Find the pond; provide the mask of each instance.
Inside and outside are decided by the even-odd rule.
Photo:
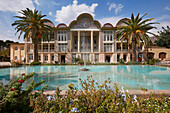
[[[107,78],[110,78],[112,82],[109,86],[113,87],[115,82],[119,84],[119,88],[124,87],[124,89],[133,90],[141,89],[141,87],[144,88],[155,90],[170,90],[170,68],[166,67],[151,66],[141,65],[109,65],[97,66],[91,65],[93,66],[86,66],[91,70],[87,71],[86,72],[78,70],[84,67],[80,66],[25,66],[21,67],[11,68],[0,69],[0,82],[2,82],[5,84],[9,83],[9,81],[15,79],[20,76],[21,76],[22,73],[28,74],[35,71],[35,75],[33,79],[37,82],[43,79],[45,79],[48,86],[47,90],[55,90],[58,85],[62,90],[66,90],[69,83],[73,83],[80,88],[79,82],[80,84],[79,77],[83,80],[87,78],[87,76],[92,75],[95,81],[99,83],[100,84],[104,82]],[[24,82],[23,87],[24,88],[31,80],[27,81]]]

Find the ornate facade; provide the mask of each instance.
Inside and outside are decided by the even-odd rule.
[[[53,34],[49,35],[49,41],[43,41],[39,44],[38,48],[33,48],[32,42],[31,38],[27,38],[25,41],[24,48],[25,53],[23,56],[25,59],[27,64],[33,61],[33,49],[38,49],[39,59],[40,62],[45,63],[52,63],[56,62],[61,63],[74,63],[74,58],[78,58],[86,60],[86,61],[104,63],[106,62],[115,63],[120,59],[124,59],[125,63],[131,60],[131,50],[129,46],[127,46],[127,41],[124,41],[123,44],[120,44],[120,41],[117,40],[117,37],[114,36],[115,30],[118,26],[123,25],[122,20],[127,20],[126,18],[118,21],[117,25],[114,28],[113,25],[109,23],[104,24],[103,26],[89,14],[85,13],[79,15],[76,20],[72,21],[68,26],[63,23],[59,24],[56,28],[54,24],[50,23],[53,28],[54,26],[54,30]],[[142,59],[144,48],[142,45],[140,48],[138,48],[139,55]],[[15,56],[16,55],[12,54],[11,59],[11,61],[16,61]],[[11,46],[15,47],[16,45],[15,44],[11,45]],[[11,53],[15,51],[11,49]],[[20,62],[21,60],[23,58],[20,58]]]

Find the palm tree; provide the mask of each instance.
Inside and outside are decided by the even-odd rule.
[[[145,19],[143,21],[143,17],[147,15],[147,13],[140,17],[138,16],[140,15],[138,12],[138,14],[135,18],[132,12],[131,19],[127,19],[126,21],[121,21],[126,25],[120,26],[118,27],[115,34],[117,34],[115,35],[119,37],[118,38],[119,42],[121,39],[121,45],[125,39],[126,41],[127,39],[128,45],[132,45],[132,60],[135,61],[137,60],[137,44],[139,48],[141,44],[141,42],[145,45],[145,49],[146,47],[149,43],[151,41],[149,36],[147,35],[149,34],[153,35],[157,37],[154,33],[148,31],[154,28],[157,28],[153,26],[150,25],[155,24],[159,24],[155,22],[150,23],[148,22],[152,20],[155,18]]]
[[[19,19],[20,20],[16,20],[12,25],[12,26],[16,26],[15,29],[16,31],[17,29],[16,33],[20,32],[19,36],[18,37],[19,40],[21,36],[24,32],[24,39],[30,37],[32,38],[32,42],[34,46],[34,61],[38,61],[38,43],[41,42],[42,38],[44,40],[49,40],[48,37],[48,36],[52,31],[52,27],[47,24],[47,23],[51,23],[51,21],[47,19],[42,19],[47,15],[42,15],[40,10],[40,13],[39,11],[35,9],[34,11],[29,9],[30,8],[26,8],[26,10],[22,10],[18,13],[22,14],[22,16],[13,16],[15,17]]]

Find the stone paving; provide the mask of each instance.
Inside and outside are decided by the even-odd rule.
[[[157,95],[166,94],[164,95],[169,95],[170,97],[170,90],[150,90],[143,92],[145,91],[139,90],[129,90],[129,93],[132,95],[149,95],[151,92],[156,94]],[[44,91],[44,94],[47,95],[47,94],[50,95],[54,95],[55,93],[55,91]],[[66,94],[65,93],[64,89],[63,92],[62,90],[60,94],[62,95]]]
[[[9,62],[0,62],[0,66],[11,66],[11,63]]]

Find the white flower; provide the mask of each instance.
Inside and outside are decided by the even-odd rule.
[[[135,94],[134,97],[135,102],[137,102],[137,96]]]
[[[54,97],[51,96],[47,96],[47,99],[50,100]]]
[[[123,95],[125,101],[126,97],[126,96],[123,92],[122,97]]]
[[[124,93],[125,91],[124,92],[124,87],[122,86],[121,92]]]
[[[127,94],[129,91],[130,90],[126,90]]]
[[[78,108],[72,108],[71,112],[80,112],[76,109]]]
[[[115,104],[118,105],[119,105],[119,103]]]

